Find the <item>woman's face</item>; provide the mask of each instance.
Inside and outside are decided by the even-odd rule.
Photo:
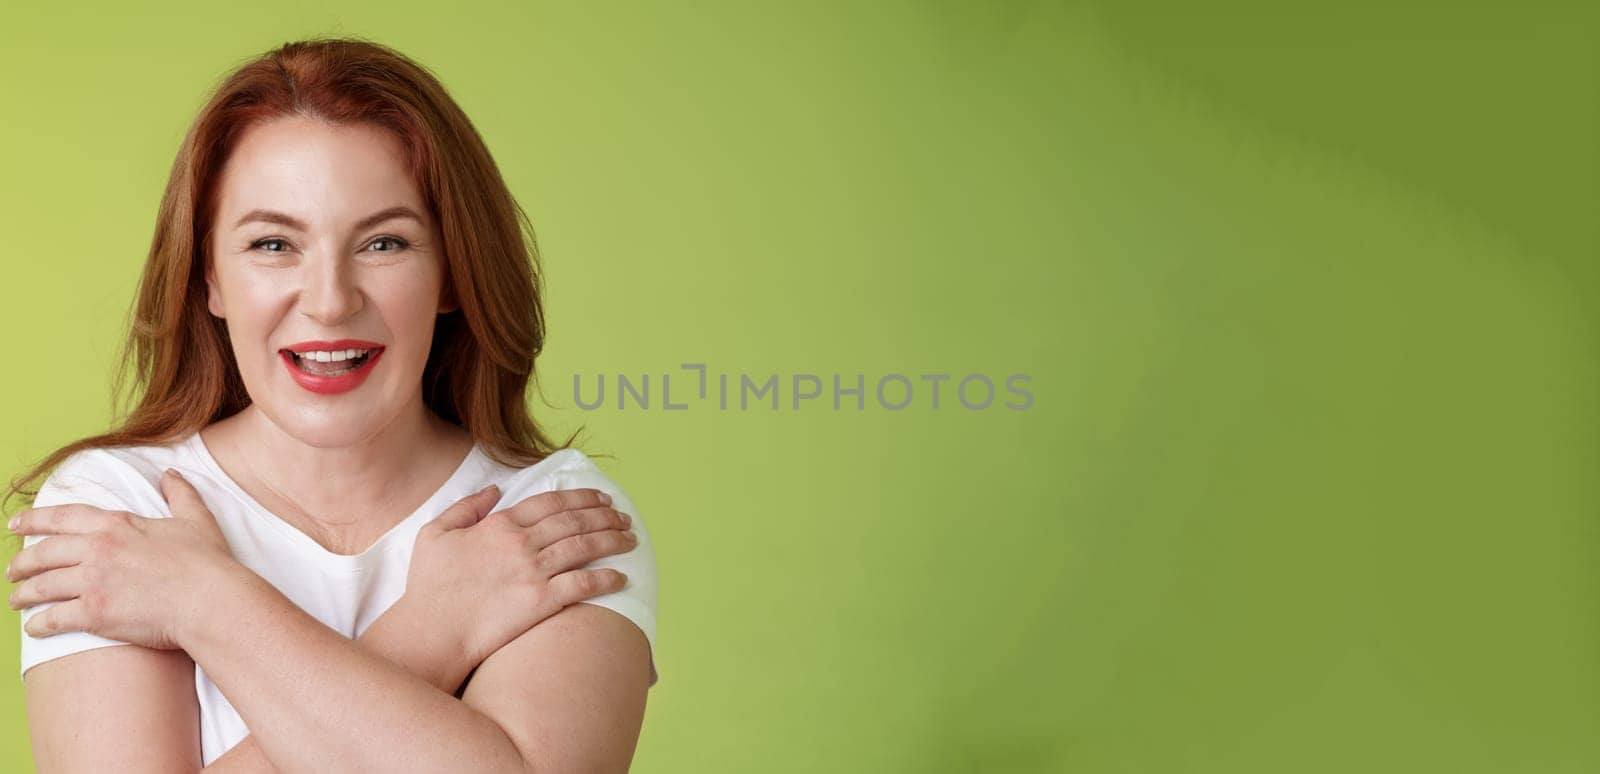
[[[296,115],[252,127],[241,137],[221,173],[207,275],[209,310],[225,321],[245,387],[255,405],[283,431],[319,448],[351,445],[373,437],[421,398],[421,376],[429,354],[436,315],[450,310],[442,300],[443,264],[437,231],[406,168],[399,139],[370,125],[334,125]],[[348,361],[349,349],[366,351]],[[290,352],[313,351],[302,358]]]

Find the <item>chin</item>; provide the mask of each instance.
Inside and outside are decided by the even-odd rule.
[[[317,448],[339,448],[352,446],[362,443],[372,436],[378,429],[378,424],[361,421],[342,422],[340,426],[331,427],[326,423],[316,421],[313,417],[306,420],[295,422],[283,427],[284,431],[309,446]]]
[[[359,400],[328,402],[320,406],[300,404],[271,406],[259,405],[262,412],[284,433],[310,446],[318,448],[336,448],[352,446],[365,442],[380,431],[394,417],[385,414],[374,404],[375,400]]]

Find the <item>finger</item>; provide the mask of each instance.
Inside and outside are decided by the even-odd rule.
[[[19,535],[48,534],[83,534],[108,528],[129,515],[123,511],[111,511],[84,504],[75,503],[24,510],[17,515],[17,524],[12,531]]]
[[[547,576],[579,568],[598,558],[630,551],[637,545],[637,538],[631,531],[617,530],[606,530],[598,532],[580,534],[560,540],[539,552],[535,560]]]
[[[45,571],[79,564],[86,555],[89,546],[87,535],[54,535],[24,549],[16,554],[6,568],[6,579],[14,583],[19,582]]]
[[[482,519],[499,499],[501,491],[497,485],[491,484],[483,489],[458,501],[446,510],[428,525],[437,530],[459,529],[472,526]]]
[[[627,529],[629,521],[625,515],[609,507],[595,507],[566,511],[541,519],[529,528],[532,544],[537,549],[542,549],[560,540],[574,535],[611,529]]]
[[[24,631],[31,636],[37,638],[72,631],[87,631],[86,605],[79,599],[71,599],[54,605],[28,618],[23,627]]]
[[[30,607],[47,602],[75,599],[81,595],[84,584],[82,567],[72,566],[48,571],[29,579],[16,587],[9,596],[8,603],[12,610],[24,610]]]
[[[197,490],[175,469],[167,468],[160,480],[160,487],[164,497],[174,517],[198,519],[212,519],[212,515]]]
[[[547,588],[561,607],[604,594],[622,590],[626,585],[626,575],[618,570],[607,568],[577,570],[563,573],[552,577]]]
[[[596,507],[608,506],[612,503],[610,496],[604,492],[596,489],[569,489],[567,490],[553,490],[528,497],[509,508],[512,520],[520,526],[527,527],[546,517],[565,511]]]

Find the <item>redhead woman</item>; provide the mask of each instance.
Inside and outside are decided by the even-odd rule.
[[[655,669],[656,568],[649,535],[627,494],[571,442],[554,443],[529,416],[525,402],[545,336],[537,252],[531,229],[472,124],[429,71],[387,47],[348,37],[289,43],[232,72],[202,109],[182,143],[162,201],[124,355],[137,387],[131,409],[112,431],[62,447],[13,484],[12,493],[35,495],[10,525],[25,545],[7,567],[12,607],[22,611],[22,673],[35,758],[40,771],[329,771],[436,772],[625,771],[633,755]]]

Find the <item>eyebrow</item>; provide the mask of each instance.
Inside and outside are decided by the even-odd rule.
[[[302,231],[310,230],[306,224],[290,215],[277,211],[257,209],[244,214],[234,225],[235,229],[249,222],[258,222],[279,224]],[[407,206],[395,206],[380,211],[364,218],[355,225],[356,230],[362,230],[394,218],[411,218],[420,224],[424,222],[423,218]]]

